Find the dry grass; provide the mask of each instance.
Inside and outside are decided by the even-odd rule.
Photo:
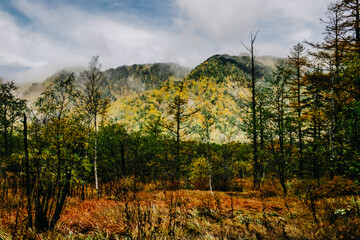
[[[358,208],[358,196],[344,196],[319,198],[314,202],[316,217],[315,221],[308,199],[304,196],[300,197],[295,196],[285,197],[281,195],[281,189],[275,184],[275,189],[269,189],[275,194],[264,195],[264,191],[251,191],[247,188],[245,192],[214,192],[213,195],[208,191],[193,190],[161,191],[148,191],[146,186],[143,191],[134,194],[130,192],[123,195],[121,199],[111,196],[98,200],[90,199],[82,201],[77,197],[69,198],[65,209],[55,230],[45,233],[37,233],[21,228],[15,229],[16,218],[20,227],[27,214],[15,208],[19,205],[20,198],[7,202],[2,202],[0,213],[0,239],[10,239],[11,234],[13,238],[26,239],[360,239],[360,218]],[[264,188],[269,188],[265,183]]]

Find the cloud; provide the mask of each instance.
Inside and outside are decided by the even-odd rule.
[[[225,1],[211,0],[196,1],[188,0],[177,0],[176,2],[179,7],[179,17],[176,22],[182,29],[187,28],[199,34],[203,34],[208,37],[218,42],[226,41],[227,39],[236,37],[241,33],[247,30],[257,22],[259,18],[265,11],[267,7],[267,1],[263,5],[261,0],[244,1],[234,0],[223,0]],[[259,6],[263,6],[260,9]]]
[[[22,71],[9,74],[4,77],[19,81],[42,80],[57,70],[74,66],[81,66],[86,67],[92,56],[99,55],[104,68],[115,67],[126,64],[160,62],[177,62],[183,65],[192,67],[214,54],[220,53],[239,54],[245,51],[241,41],[246,44],[250,37],[250,32],[261,29],[256,47],[261,55],[286,56],[291,46],[302,40],[320,40],[322,28],[318,20],[330,0],[254,0],[250,1],[240,0],[173,0],[172,8],[166,9],[172,17],[167,16],[153,22],[149,21],[149,16],[156,14],[148,1],[143,1],[147,5],[140,11],[126,11],[127,4],[121,3],[115,11],[114,1],[110,1],[113,11],[107,11],[101,8],[93,9],[89,8],[86,1],[76,1],[76,5],[70,1],[14,0],[12,6],[28,20],[27,24],[17,22],[17,16],[0,9],[0,66],[18,66]],[[156,0],[153,4],[161,6],[160,1]],[[108,0],[101,0],[101,3],[108,3]]]
[[[27,0],[18,0],[18,6],[23,12],[33,20],[33,23],[39,31],[46,33],[53,43],[59,41],[63,44],[58,47],[65,48],[68,52],[72,52],[77,55],[83,55],[86,53],[91,56],[95,54],[102,55],[111,55],[116,52],[119,54],[131,55],[132,52],[137,55],[145,48],[149,47],[148,52],[151,52],[152,44],[156,49],[156,44],[162,45],[161,34],[155,30],[146,29],[136,22],[134,24],[128,23],[126,19],[131,17],[111,15],[104,13],[93,13],[85,11],[69,5],[63,5],[59,6],[55,9],[48,8],[44,5],[31,3]]]
[[[35,37],[27,28],[21,29],[16,26],[15,19],[10,15],[5,12],[0,10],[0,40],[1,38],[0,50],[1,54],[0,59],[0,64],[14,66],[32,65],[30,61],[26,61],[23,57],[23,54],[27,52],[30,47],[33,48],[32,43],[31,45],[32,39],[37,40],[41,37]]]
[[[15,0],[15,6],[32,21],[28,26],[19,26],[12,16],[2,11],[0,17],[0,31],[2,35],[0,65],[16,65],[33,68],[25,72],[11,75],[16,80],[29,80],[33,81],[35,77],[40,81],[49,75],[49,71],[42,71],[46,68],[51,70],[55,67],[64,68],[74,64],[86,66],[92,55],[99,55],[104,68],[113,67],[124,64],[130,64],[165,60],[167,50],[170,37],[162,30],[146,27],[139,19],[134,22],[129,22],[129,19],[134,20],[134,16],[126,16],[122,14],[91,13],[70,5],[62,5],[52,8],[40,2],[31,2],[27,0]]]
[[[218,49],[227,49],[230,47],[234,49],[239,49],[241,45],[240,41],[245,41],[250,38],[250,32],[260,30],[258,41],[258,48],[265,54],[269,54],[279,56],[284,56],[291,45],[306,39],[311,41],[320,40],[321,36],[322,26],[320,25],[319,18],[326,9],[326,5],[330,3],[330,0],[274,0],[270,1],[266,0],[225,0],[221,1],[213,0],[201,0],[197,1],[187,0],[176,0],[179,10],[179,16],[174,22],[184,31],[192,33],[209,42]],[[283,45],[282,49],[279,49],[279,45]]]

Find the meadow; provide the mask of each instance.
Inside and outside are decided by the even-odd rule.
[[[284,196],[279,182],[275,179],[269,179],[262,184],[259,190],[252,190],[252,182],[248,179],[237,179],[237,186],[242,186],[242,192],[238,189],[225,192],[215,191],[183,189],[173,190],[170,182],[156,182],[145,184],[137,184],[137,192],[132,191],[134,182],[132,178],[123,179],[117,182],[103,186],[103,196],[98,200],[95,191],[89,186],[85,192],[73,190],[71,194],[59,221],[54,229],[50,231],[36,232],[26,226],[26,209],[18,207],[27,205],[22,203],[23,199],[16,192],[9,190],[3,192],[0,204],[0,235],[2,239],[360,239],[360,230],[359,191],[358,186],[351,181],[336,176],[332,181],[328,181],[319,187],[313,182],[309,180],[288,182],[289,190],[288,196]]]

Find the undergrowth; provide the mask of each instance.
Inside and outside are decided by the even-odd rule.
[[[289,182],[289,194],[284,197],[280,184],[273,180],[265,181],[261,186],[260,190],[252,190],[249,183],[244,185],[243,191],[215,192],[195,190],[169,190],[160,184],[152,183],[148,186],[142,184],[135,193],[131,180],[127,187],[119,188],[114,184],[111,195],[104,196],[99,200],[90,198],[82,200],[80,196],[74,196],[69,198],[65,209],[58,224],[54,230],[47,232],[37,232],[33,229],[26,229],[26,212],[23,207],[24,201],[19,195],[8,195],[0,200],[0,239],[360,239],[359,187],[351,181],[337,177],[319,187],[311,181],[303,181]]]

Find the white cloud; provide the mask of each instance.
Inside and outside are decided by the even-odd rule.
[[[24,81],[36,79],[42,80],[59,68],[65,68],[74,64],[82,66],[86,66],[92,55],[99,55],[104,67],[115,67],[124,64],[129,64],[168,60],[166,56],[170,37],[163,31],[142,26],[136,22],[131,24],[121,17],[102,13],[93,14],[71,6],[61,5],[57,8],[50,8],[43,4],[24,0],[17,0],[14,5],[31,20],[31,24],[26,27],[17,25],[14,18],[4,12],[0,12],[0,31],[2,35],[0,45],[1,54],[0,65],[16,65],[33,68],[21,73],[15,73],[7,78]]]
[[[221,50],[230,48],[238,50],[241,45],[240,40],[246,43],[250,36],[250,32],[260,30],[257,45],[261,52],[260,54],[270,54],[278,56],[284,56],[291,45],[296,43],[305,39],[312,41],[321,39],[321,34],[318,30],[322,31],[319,20],[320,16],[326,11],[326,6],[332,1],[328,0],[319,0],[315,1],[311,0],[254,0],[250,1],[244,0],[200,0],[196,1],[190,0],[176,0],[180,12],[179,16],[176,20],[176,24],[186,31],[201,37]],[[278,47],[283,45],[282,50]]]
[[[176,0],[179,7],[180,16],[177,20],[178,25],[183,28],[188,28],[195,32],[205,35],[213,40],[220,42],[225,41],[230,37],[236,37],[239,33],[246,31],[259,21],[259,16],[263,15],[267,8],[267,2],[261,3],[261,0],[244,1],[238,0],[224,0],[220,1],[216,0],[202,0],[198,1],[188,0]]]
[[[29,30],[25,28],[21,29],[17,26],[13,17],[9,15],[5,12],[0,10],[0,37],[1,41],[0,48],[1,55],[0,60],[0,64],[14,66],[22,66],[26,65],[28,66],[32,66],[32,63],[23,57],[30,49],[34,49],[35,46],[31,43],[37,42],[42,36],[34,36]]]
[[[8,13],[0,10],[0,65],[31,67],[28,71],[14,74],[6,77],[19,81],[36,79],[40,81],[57,70],[63,68],[73,66],[86,66],[92,55],[99,55],[104,68],[113,67],[125,64],[171,61],[180,63],[187,66],[194,66],[214,54],[220,53],[239,54],[245,51],[240,41],[248,42],[251,30],[255,31],[261,29],[256,47],[261,55],[286,56],[291,46],[302,40],[319,40],[321,36],[321,27],[318,20],[331,0],[254,0],[250,1],[240,0],[175,0],[173,5],[176,13],[171,22],[162,26],[155,26],[144,21],[140,17],[123,13],[93,12],[71,5],[59,3],[55,7],[45,3],[47,1],[27,0],[13,0],[14,6],[30,20],[29,24],[25,25],[18,24],[15,18]]]

